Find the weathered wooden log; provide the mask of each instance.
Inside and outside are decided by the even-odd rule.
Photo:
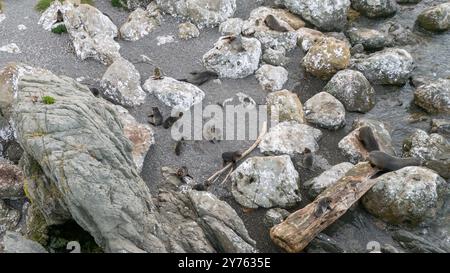
[[[332,186],[328,188],[322,193],[311,203],[290,215],[285,221],[273,227],[270,231],[271,238],[274,243],[288,252],[300,252],[307,246],[314,237],[338,219],[374,185],[376,181],[370,178],[380,170],[374,168],[368,163],[364,162],[357,165],[348,171],[345,176]]]

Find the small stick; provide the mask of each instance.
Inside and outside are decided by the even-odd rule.
[[[256,149],[259,144],[262,140],[263,136],[266,134],[267,130],[267,124],[268,123],[264,122],[259,136],[258,137],[251,147],[246,150],[237,161],[241,160],[247,156],[255,149]],[[215,173],[210,177],[206,180],[206,185],[209,186],[214,180],[215,182],[215,178],[219,176],[226,171],[231,168],[235,164],[231,163],[228,163],[227,165]],[[228,179],[228,174],[227,177]]]

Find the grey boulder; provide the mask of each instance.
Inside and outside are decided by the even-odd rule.
[[[414,91],[414,100],[415,104],[426,110],[427,112],[434,113],[439,113],[450,114],[450,79],[437,79],[437,80],[421,85]]]
[[[309,195],[313,198],[317,197],[321,193],[327,188],[334,184],[340,179],[345,176],[345,175],[350,169],[354,167],[353,163],[344,162],[331,167],[318,176],[304,183],[304,185],[308,190]]]
[[[310,123],[312,123],[326,129],[336,130],[346,125],[345,116],[345,109],[343,104],[338,100],[330,94],[326,92],[320,92],[305,102],[304,107],[305,119]]]
[[[132,41],[136,41],[146,36],[160,24],[161,19],[161,15],[155,4],[150,4],[145,11],[143,8],[136,8],[128,17],[126,22],[119,28],[120,34],[122,39]]]
[[[395,0],[351,0],[352,3],[352,7],[363,15],[370,18],[374,18],[387,17],[394,15],[398,10],[398,6]]]
[[[45,248],[36,242],[27,239],[17,233],[8,231],[4,236],[3,240],[4,249],[5,253],[48,253]]]
[[[417,18],[417,21],[420,26],[428,30],[437,32],[444,31],[450,28],[450,3],[446,2],[448,3],[443,3],[435,6],[429,7],[422,11]]]
[[[280,66],[264,65],[257,70],[255,75],[260,84],[264,90],[269,91],[276,91],[281,90],[288,79],[288,71],[284,68]]]

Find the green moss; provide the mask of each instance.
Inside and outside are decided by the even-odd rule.
[[[55,103],[56,102],[55,98],[54,98],[50,96],[43,96],[42,98],[42,102],[45,104],[50,105]]]
[[[67,29],[65,25],[64,24],[60,24],[56,27],[54,29],[53,27],[51,31],[56,34],[60,34],[68,32],[67,31]]]
[[[122,8],[126,8],[126,6],[124,6],[122,1],[120,0],[111,0],[111,3],[113,7]]]
[[[55,0],[39,0],[35,7],[36,10],[42,12],[46,10]],[[83,4],[87,4],[94,5],[93,0],[81,0],[82,5]]]
[[[48,244],[49,237],[48,236],[48,226],[43,215],[35,205],[32,205],[29,209],[29,213],[27,217],[27,238],[29,239],[37,242],[44,246]]]
[[[3,10],[3,4],[2,0],[0,0],[0,14]]]

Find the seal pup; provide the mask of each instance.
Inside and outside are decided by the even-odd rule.
[[[311,169],[313,165],[314,160],[313,155],[310,149],[309,148],[305,148],[304,151],[303,163],[303,167],[307,169]]]
[[[148,116],[149,119],[148,120],[149,123],[154,126],[160,126],[163,122],[163,117],[158,107],[152,107],[152,113],[149,115]]]
[[[273,15],[269,14],[270,15],[267,15],[264,21],[265,24],[272,30],[278,31],[281,32],[289,32],[289,28],[288,30],[284,25],[283,27],[280,23]]]
[[[332,209],[330,206],[330,205],[332,201],[330,197],[324,197],[319,200],[315,209],[314,214],[317,218],[321,216],[326,212],[332,210]]]
[[[421,166],[422,164],[421,160],[417,158],[401,158],[392,156],[384,152],[380,151],[373,151],[369,153],[369,157],[368,159],[371,164],[376,167],[383,171],[394,171],[410,166]]]
[[[357,137],[359,141],[363,144],[364,148],[369,152],[381,150],[371,127],[367,126],[366,126],[359,128],[359,133]]]
[[[192,71],[194,72],[190,72],[191,77],[186,79],[180,79],[179,81],[187,82],[195,85],[200,86],[211,80],[214,80],[219,78],[219,76],[217,73],[210,71]]]
[[[166,119],[163,123],[163,128],[168,129],[172,127],[174,123],[175,124],[183,115],[183,112],[181,112],[177,114],[179,115],[177,116],[171,116]]]
[[[242,152],[240,151],[234,151],[232,152],[226,152],[222,153],[223,165],[224,166],[225,166],[230,163],[233,163],[233,169],[237,161],[241,158],[242,154]]]

